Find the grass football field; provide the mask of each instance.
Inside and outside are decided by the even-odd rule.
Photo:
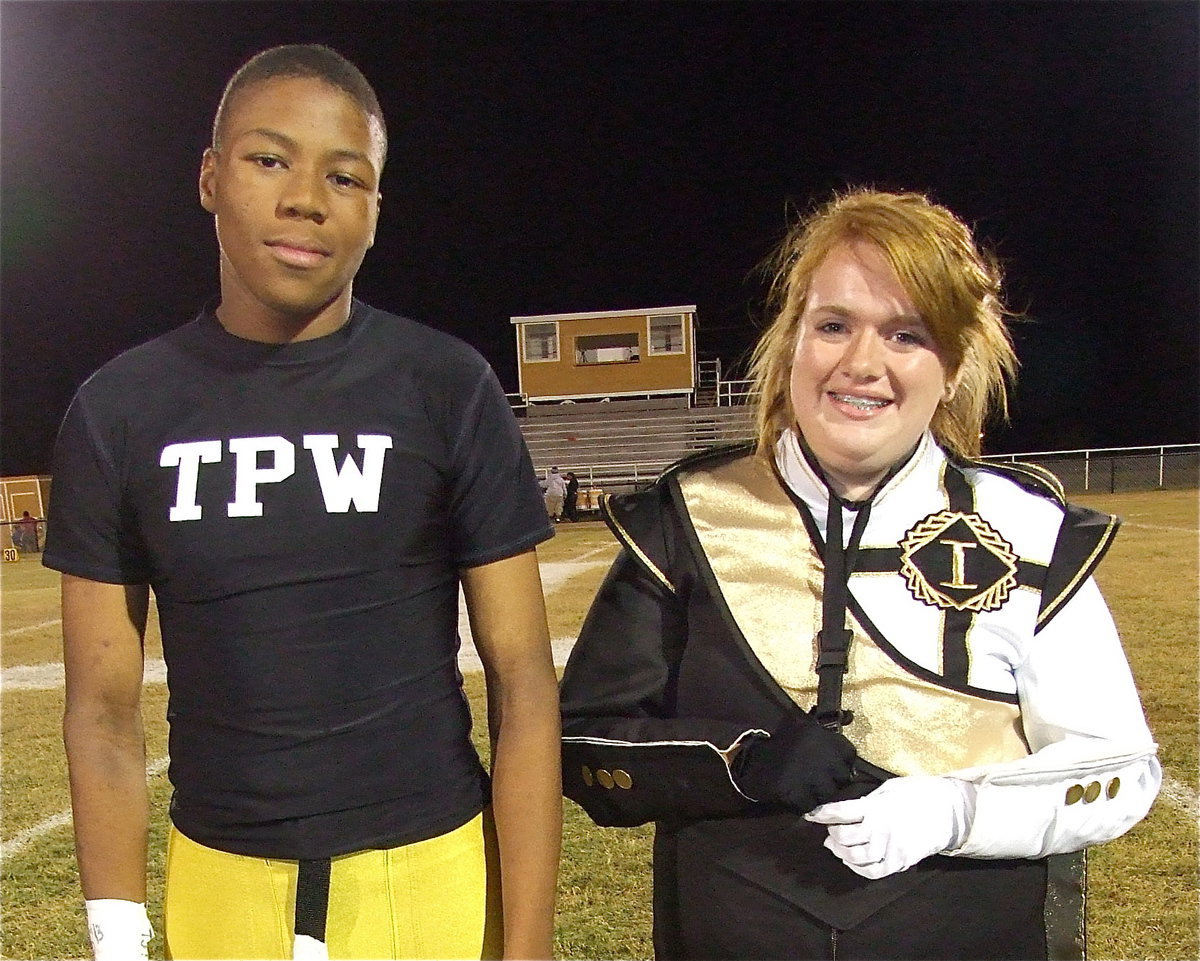
[[[1196,491],[1104,495],[1074,499],[1122,515],[1126,524],[1097,575],[1121,630],[1166,773],[1163,793],[1148,818],[1122,838],[1089,854],[1089,958],[1098,959],[1194,959],[1199,957],[1197,910],[1197,734],[1198,500]],[[89,955],[73,857],[67,784],[60,730],[63,697],[57,575],[42,568],[37,557],[3,564],[0,605],[2,683],[0,687],[0,905],[0,958],[85,958]],[[650,958],[650,829],[599,829],[570,802],[564,802],[565,830],[557,925],[557,956],[565,959]],[[540,549],[552,636],[564,650],[575,636],[616,546],[599,521],[560,526],[558,536]],[[166,777],[165,689],[157,627],[152,608],[144,704],[147,734],[147,767],[153,807],[149,899],[152,920],[160,931],[163,857],[169,787]],[[480,674],[467,674],[467,686],[477,721],[477,745],[486,751],[484,688]],[[154,940],[150,956],[162,957],[161,939]]]

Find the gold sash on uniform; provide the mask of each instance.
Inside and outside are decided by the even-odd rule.
[[[823,566],[799,513],[768,464],[756,456],[747,456],[709,468],[701,467],[683,474],[678,481],[688,515],[730,612],[753,653],[794,702],[807,711],[816,703],[817,632],[820,628]],[[958,769],[1013,760],[1028,755],[1017,706],[943,686],[907,671],[875,643],[852,614],[847,615],[852,634],[842,705],[854,713],[854,721],[843,731],[866,761],[899,775],[941,774]]]

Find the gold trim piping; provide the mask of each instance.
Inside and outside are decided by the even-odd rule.
[[[1048,485],[1059,501],[1065,504],[1065,490],[1060,479],[1052,472],[1036,464],[1014,461],[1005,463],[999,462],[998,466],[1004,466],[1037,479]],[[990,466],[985,463],[984,467]]]
[[[618,534],[624,544],[637,558],[648,571],[672,594],[677,594],[676,589],[661,570],[657,567],[637,544],[632,536],[608,506],[607,502],[613,495],[607,494],[602,498],[606,508],[605,513],[610,521],[618,530]]]
[[[876,496],[881,496],[886,491],[894,489],[900,485],[919,465],[923,460],[927,450],[927,445],[931,442],[930,437],[927,433],[922,435],[921,441],[913,454],[902,468],[891,478],[887,482]]]
[[[1037,618],[1036,625],[1040,627],[1056,612],[1066,598],[1075,590],[1081,579],[1089,574],[1094,559],[1105,550],[1115,534],[1116,518],[1111,516],[1104,533],[1097,543],[1094,549],[1080,566],[1071,580],[1057,596],[1045,608]]]

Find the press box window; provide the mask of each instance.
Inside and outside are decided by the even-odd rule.
[[[575,359],[577,365],[638,362],[640,359],[637,333],[615,333],[598,335],[580,336],[575,338]]]
[[[526,362],[555,362],[559,360],[558,327],[556,323],[532,323],[522,325],[523,347],[524,358]]]
[[[663,354],[681,354],[685,352],[684,339],[684,314],[669,314],[649,317],[649,351],[650,355]]]

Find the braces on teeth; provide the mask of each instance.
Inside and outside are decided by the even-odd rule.
[[[863,410],[875,409],[886,405],[887,401],[872,399],[853,397],[842,395],[834,395],[836,399]]]

